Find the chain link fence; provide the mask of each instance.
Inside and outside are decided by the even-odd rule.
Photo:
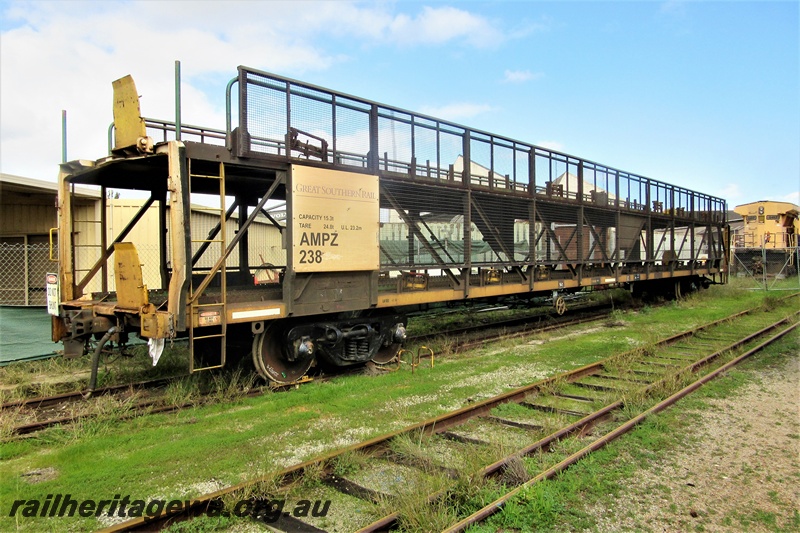
[[[58,263],[50,260],[50,248],[48,243],[25,243],[20,236],[19,242],[15,242],[11,239],[7,238],[0,242],[0,305],[15,306],[46,306],[46,273],[51,272],[58,272]]]
[[[734,277],[751,279],[754,283],[754,288],[766,290],[787,290],[800,289],[800,272],[798,268],[800,264],[800,247],[788,248],[768,248],[734,248],[732,261],[730,263],[730,275]]]

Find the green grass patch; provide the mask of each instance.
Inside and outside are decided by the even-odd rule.
[[[44,497],[48,494],[70,493],[77,498],[111,498],[122,491],[134,498],[185,498],[207,492],[209,484],[221,486],[276,472],[282,468],[456,408],[476,400],[608,357],[617,352],[650,343],[657,337],[652,332],[657,324],[662,337],[758,304],[764,295],[713,287],[674,306],[656,307],[622,314],[627,325],[585,333],[586,327],[571,328],[538,337],[545,343],[530,345],[525,337],[483,347],[471,353],[437,359],[433,369],[422,364],[413,375],[407,369],[373,376],[345,376],[326,382],[311,383],[286,393],[267,394],[254,398],[241,398],[222,385],[219,403],[200,406],[177,413],[140,417],[124,422],[112,418],[89,425],[47,430],[30,439],[0,443],[0,502]],[[27,530],[56,529],[93,530],[101,525],[95,518],[48,521],[33,519],[17,521],[0,515],[0,530]],[[491,489],[482,485],[464,493],[456,504],[465,511],[491,499]],[[559,517],[570,516],[576,525],[589,519],[575,514],[573,498],[563,510],[543,502],[539,514]],[[195,389],[176,387],[173,396],[192,398]],[[593,481],[586,479],[580,489],[590,495]],[[50,471],[50,477],[39,478],[28,474],[35,471]],[[247,377],[239,376],[236,391],[247,386]],[[598,476],[601,484],[613,483],[613,477]],[[346,471],[354,467],[352,461],[336,466]],[[513,407],[500,406],[496,412],[500,416]],[[548,483],[565,483],[561,478]]]

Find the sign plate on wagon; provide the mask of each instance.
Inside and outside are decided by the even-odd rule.
[[[46,291],[47,309],[49,314],[55,316],[59,316],[59,301],[60,297],[59,292],[59,286],[58,275],[53,273],[46,273]]]
[[[319,272],[373,270],[379,269],[379,182],[378,176],[293,165],[291,199],[292,203],[293,267],[296,272]]]

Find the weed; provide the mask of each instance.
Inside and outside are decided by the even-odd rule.
[[[399,516],[398,522],[401,531],[426,533],[440,532],[459,519],[458,510],[451,505],[447,499],[439,497],[430,502],[428,496],[432,494],[441,494],[447,487],[446,481],[441,477],[433,479],[423,486],[401,491],[390,500],[384,501],[377,504],[384,513],[397,512]]]
[[[326,473],[326,465],[321,462],[314,462],[304,468],[302,475],[299,480],[298,487],[303,490],[310,490],[322,486],[322,480]]]
[[[369,461],[369,457],[363,453],[358,451],[348,451],[334,458],[332,466],[332,471],[336,476],[344,477],[352,474],[363,468]]]
[[[220,402],[229,402],[239,399],[248,393],[254,387],[256,376],[250,372],[245,373],[242,368],[237,368],[229,372],[212,374],[213,397]]]
[[[523,484],[531,478],[525,463],[519,456],[514,456],[508,460],[503,470],[501,480],[505,485],[515,486]]]
[[[763,311],[769,312],[774,310],[783,304],[778,296],[770,295],[769,294],[764,296],[762,304]]]
[[[566,387],[568,383],[565,378],[560,375],[541,384],[537,389],[533,397],[548,395],[553,395],[561,392]]]
[[[505,506],[503,513],[497,519],[497,527],[504,529],[514,529],[520,524],[535,525],[536,530],[548,530],[555,526],[557,518],[564,510],[563,498],[556,485],[548,481],[543,481],[526,487],[521,490],[519,496]]]
[[[192,375],[187,377],[179,378],[174,380],[169,383],[160,401],[165,405],[173,405],[177,406],[189,404],[193,404],[200,399],[200,393],[198,380]]]
[[[619,309],[614,309],[609,315],[604,322],[603,326],[610,328],[621,327],[627,325],[627,323],[623,318],[625,313]]]

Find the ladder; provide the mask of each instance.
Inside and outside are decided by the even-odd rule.
[[[190,313],[189,335],[190,357],[190,373],[224,367],[226,360],[227,302],[227,261],[223,261],[219,270],[220,280],[220,303],[199,303],[204,288],[200,287],[196,292],[194,281],[190,283],[189,291]],[[208,246],[218,245],[220,255],[215,259],[220,259],[225,255],[226,241],[225,173],[224,163],[219,163],[218,175],[192,173],[192,160],[189,159],[189,190],[192,191],[192,180],[217,180],[218,186],[220,203],[218,208],[205,208],[209,212],[218,213],[220,221],[220,230],[216,238],[198,239],[191,239],[192,244],[196,243]],[[208,343],[213,343],[212,339],[217,339],[219,348],[219,364],[196,363],[197,342]],[[204,312],[210,314],[208,318],[203,317]],[[187,208],[191,209],[191,202]],[[213,311],[207,310],[214,307]],[[195,326],[195,322],[201,325]],[[202,330],[211,331],[207,333]]]

